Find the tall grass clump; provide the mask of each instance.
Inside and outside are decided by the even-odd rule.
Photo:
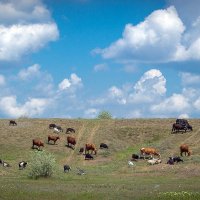
[[[99,113],[97,118],[100,119],[112,119],[112,114],[110,112],[106,111],[102,111]]]
[[[55,159],[53,155],[44,151],[36,151],[31,155],[30,164],[30,168],[29,177],[36,179],[40,177],[48,177],[52,176],[53,173],[55,169]]]

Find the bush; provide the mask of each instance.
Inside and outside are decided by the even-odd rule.
[[[32,178],[36,179],[40,177],[50,177],[53,173],[55,169],[55,159],[53,155],[44,151],[35,151],[32,155],[30,161],[30,171],[29,176]]]
[[[101,111],[98,116],[98,119],[112,119],[112,115],[107,111]]]

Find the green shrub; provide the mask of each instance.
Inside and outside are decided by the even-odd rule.
[[[107,111],[101,111],[98,116],[98,119],[112,119],[112,115]]]
[[[53,173],[55,169],[55,159],[53,155],[44,151],[35,151],[31,156],[30,162],[29,167],[30,165],[30,170],[29,175],[30,177],[36,179],[40,177],[50,177]]]

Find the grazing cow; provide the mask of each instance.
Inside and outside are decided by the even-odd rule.
[[[17,123],[13,120],[10,120],[9,125],[11,125],[15,126],[16,125],[17,127]]]
[[[177,132],[182,131],[186,132],[187,130],[187,126],[186,125],[174,123],[172,126],[172,132]]]
[[[70,171],[68,170],[71,170],[71,167],[68,165],[64,165],[64,171],[65,173]]]
[[[57,136],[48,135],[48,144],[49,142],[49,141],[53,141],[54,143],[55,144],[58,139],[61,139],[59,138],[61,137]]]
[[[69,132],[75,133],[75,129],[71,128],[67,128],[66,131],[66,133],[70,133]]]
[[[49,124],[49,129],[52,129],[56,127],[56,124]]]
[[[86,155],[85,153],[85,160],[91,160],[92,159],[93,161],[94,158],[91,154],[87,153]]]
[[[190,152],[189,148],[187,144],[182,144],[180,147],[180,156],[181,154],[181,157],[184,152],[186,157],[186,153],[189,157],[191,154],[191,150]]]
[[[94,151],[95,156],[97,154],[97,150],[94,144],[90,144],[89,143],[85,144],[85,155],[87,152],[88,154],[91,149],[91,155]]]
[[[25,168],[27,164],[28,163],[24,161],[20,161],[18,165],[19,165],[19,170],[21,170]]]
[[[39,151],[41,146],[44,147],[44,144],[41,140],[37,139],[33,139],[32,142],[33,146],[32,144],[32,147],[34,150],[34,146],[38,146],[37,147]]]
[[[143,154],[144,158],[145,159],[146,159],[146,155],[152,155],[153,156],[154,155],[159,157],[160,159],[161,156],[157,151],[155,148],[141,148],[140,151],[142,156]]]
[[[79,149],[79,152],[81,155],[84,151],[84,147],[82,147]]]
[[[76,144],[76,139],[74,137],[70,136],[68,136],[67,139],[67,146],[72,148],[73,150]],[[73,145],[73,146],[72,147],[72,145]]]
[[[161,159],[157,159],[153,158],[153,159],[147,161],[147,163],[151,165],[158,164],[162,162]]]
[[[100,149],[103,149],[104,148],[108,149],[108,145],[104,143],[101,143],[100,145]]]

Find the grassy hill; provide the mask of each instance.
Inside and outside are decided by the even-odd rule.
[[[169,195],[174,195],[173,199],[181,199],[173,194],[165,192],[177,192],[186,191],[190,193],[178,193],[178,195],[186,195],[182,199],[186,198],[188,194],[192,199],[200,198],[200,195],[194,192],[199,192],[200,186],[200,136],[200,120],[196,119],[188,120],[193,127],[193,132],[171,134],[171,127],[176,119],[161,119],[109,120],[86,120],[82,119],[78,120],[58,119],[17,119],[18,126],[9,126],[9,120],[1,120],[0,122],[0,159],[4,160],[11,164],[12,168],[4,168],[0,166],[0,199],[67,199],[134,199],[153,199],[158,198],[167,199]],[[36,180],[29,179],[27,175],[29,169],[23,170],[18,170],[18,162],[22,160],[29,161],[31,153],[36,150],[31,149],[33,138],[39,138],[45,142],[44,150],[51,153],[55,156],[57,163],[57,172],[50,178],[43,178]],[[136,162],[136,166],[132,168],[127,166],[127,161],[131,159],[132,153],[139,153],[139,149],[143,147],[156,147],[161,154],[162,160],[161,164],[152,166],[148,166],[146,161],[141,160]],[[184,163],[178,164],[171,166],[166,164],[168,157],[174,155],[179,155],[179,146],[184,143],[188,144],[192,151],[192,156],[188,157],[184,157]],[[96,144],[98,151],[97,155],[93,161],[85,161],[84,156],[78,154],[79,149],[89,142]],[[64,133],[59,133],[60,137],[56,145],[47,145],[47,136],[54,133],[48,127],[50,123],[54,123],[64,128]],[[76,137],[77,141],[75,150],[66,147],[66,137],[70,134],[66,134],[65,129],[72,126],[77,132],[71,134]],[[63,164],[68,164],[72,167],[72,171],[68,174],[63,174]],[[110,146],[108,150],[100,150],[99,145],[102,141]],[[86,175],[80,176],[77,175],[77,167],[81,168],[86,170]]]

